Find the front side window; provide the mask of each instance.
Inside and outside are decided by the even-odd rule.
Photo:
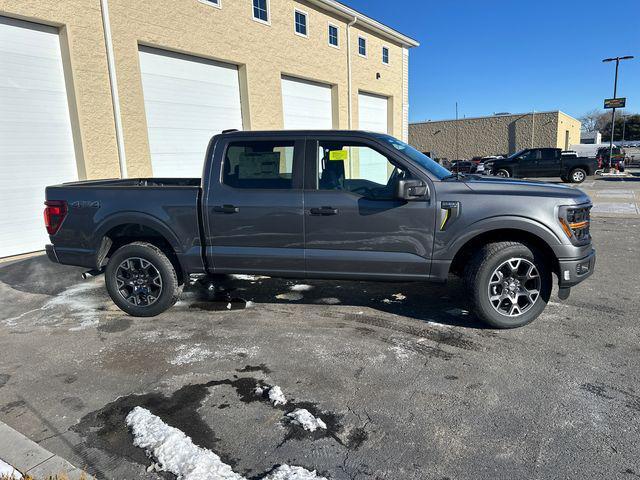
[[[268,0],[253,0],[253,15],[254,19],[264,22],[268,22],[269,20],[268,4]]]
[[[385,64],[389,64],[389,49],[386,47],[382,47],[382,62]]]
[[[367,55],[367,48],[366,39],[362,37],[358,37],[358,45],[359,53],[362,57]]]
[[[318,145],[318,175],[317,182],[319,190],[335,190],[349,192],[372,200],[391,200],[396,198],[396,187],[398,179],[405,179],[410,177],[409,172],[393,164],[387,156],[367,145],[355,142],[320,141]]]
[[[307,14],[301,11],[295,10],[294,16],[295,26],[295,32],[300,35],[307,36]]]
[[[294,156],[294,141],[245,141],[243,142],[233,142],[228,145],[223,165],[223,184],[236,188],[257,189],[292,189],[293,160]]]
[[[333,46],[338,47],[339,46],[338,27],[330,24],[328,28],[328,32],[329,44]]]

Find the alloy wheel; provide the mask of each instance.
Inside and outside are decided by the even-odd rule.
[[[129,303],[135,306],[149,306],[155,303],[162,293],[162,279],[158,269],[149,261],[139,257],[132,257],[124,260],[117,268],[115,273],[116,277],[116,285],[121,296]]]
[[[579,171],[574,172],[572,176],[574,181],[574,182],[578,183],[583,181],[585,177],[585,176],[583,172],[578,170]]]
[[[491,275],[488,288],[488,295],[490,303],[497,312],[508,317],[517,317],[527,312],[536,302],[539,298],[542,284],[540,275],[535,265],[529,260],[522,258],[511,258],[498,266]]]

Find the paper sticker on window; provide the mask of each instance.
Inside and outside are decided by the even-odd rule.
[[[329,160],[332,161],[344,161],[348,159],[348,151],[346,150],[335,150],[329,152]]]

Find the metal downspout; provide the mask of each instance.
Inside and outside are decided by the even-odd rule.
[[[101,0],[101,9],[104,33],[110,83],[114,116],[120,173],[121,178],[127,178],[127,169],[126,158],[123,139],[123,133],[121,117],[120,104],[117,81],[111,30],[109,16],[109,11],[108,0]]]
[[[352,114],[352,72],[351,49],[351,39],[350,28],[357,23],[357,17],[354,17],[352,21],[347,24],[347,53],[348,75],[348,127],[351,131],[353,129]]]

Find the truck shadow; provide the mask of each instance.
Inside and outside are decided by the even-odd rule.
[[[252,304],[280,304],[324,306],[329,307],[327,314],[331,315],[331,307],[366,307],[386,313],[410,318],[425,322],[432,322],[447,325],[478,329],[487,329],[468,309],[466,302],[467,294],[460,279],[451,276],[447,284],[435,284],[424,282],[397,283],[336,280],[297,280],[242,276],[242,280],[229,275],[185,289],[184,298],[188,300],[188,308],[209,311],[222,311],[243,309]],[[353,312],[362,315],[366,312]]]

